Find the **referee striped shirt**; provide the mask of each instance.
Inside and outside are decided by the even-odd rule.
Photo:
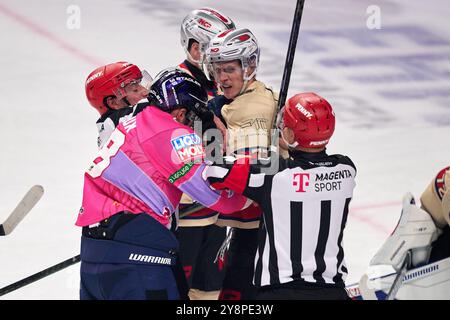
[[[251,165],[247,163],[236,163],[229,165],[212,166],[204,173],[213,187],[231,189],[241,193],[258,203],[264,212],[259,235],[258,253],[256,257],[254,282],[257,287],[268,286],[316,284],[322,286],[345,287],[346,270],[342,240],[350,203],[355,185],[356,168],[350,158],[342,155],[327,155],[325,151],[314,153],[294,151],[289,159],[279,159],[279,170],[275,173],[266,173],[262,165]]]

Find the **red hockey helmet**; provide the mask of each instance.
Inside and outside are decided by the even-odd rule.
[[[323,98],[314,93],[300,93],[290,98],[286,103],[284,109],[283,118],[284,126],[291,128],[294,132],[295,139],[299,146],[306,148],[320,148],[325,147],[334,132],[335,126],[335,116],[331,105]]]
[[[89,102],[101,115],[106,112],[108,108],[105,103],[105,98],[111,96],[115,96],[120,99],[126,96],[124,89],[125,86],[131,83],[138,81],[142,78],[142,74],[140,70],[136,65],[126,62],[118,62],[110,64],[98,68],[91,72],[87,78],[85,85],[86,95]]]

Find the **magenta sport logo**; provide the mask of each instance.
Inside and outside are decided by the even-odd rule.
[[[203,158],[204,154],[204,151],[201,138],[194,133],[179,136],[171,140],[171,144],[177,155],[179,159],[183,162],[194,161],[194,160]]]
[[[309,181],[310,177],[309,173],[295,173],[293,176],[293,186],[296,187],[296,192],[306,192],[306,187],[309,186]]]

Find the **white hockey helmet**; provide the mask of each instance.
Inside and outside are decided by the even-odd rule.
[[[239,60],[244,71],[243,76],[245,82],[251,79],[256,75],[259,62],[260,50],[256,38],[250,30],[246,29],[238,29],[234,30],[226,31],[217,35],[211,40],[206,52],[206,61],[213,72],[213,64],[220,62],[227,62],[235,60]],[[247,75],[247,71],[250,67],[254,69],[251,74]]]
[[[203,56],[210,40],[216,35],[224,31],[234,29],[236,24],[228,17],[216,10],[211,8],[202,8],[191,11],[183,20],[181,25],[180,36],[181,44],[188,56],[190,56],[188,48],[189,49],[190,40],[192,39],[196,41],[200,44],[200,50]],[[194,61],[198,63],[202,63],[202,61]]]

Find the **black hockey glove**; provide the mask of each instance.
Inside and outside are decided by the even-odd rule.
[[[197,117],[204,123],[214,122],[213,121],[214,117],[214,113],[210,110],[208,109],[206,105],[199,104],[195,104],[194,109],[195,110],[193,110]]]

